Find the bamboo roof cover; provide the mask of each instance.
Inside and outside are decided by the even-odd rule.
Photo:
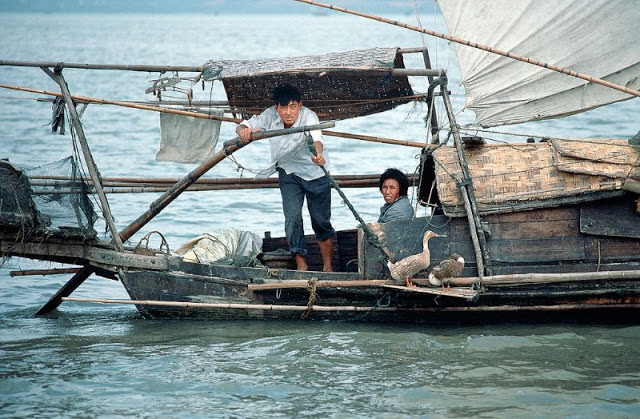
[[[477,203],[480,214],[504,213],[590,201],[620,195],[625,178],[640,179],[640,150],[629,145],[626,140],[608,139],[568,140],[553,139],[539,143],[488,145],[465,148]],[[463,177],[456,149],[452,147],[442,147],[434,151],[435,168],[438,194],[445,213],[450,216],[465,216],[464,205],[456,182]]]
[[[374,48],[376,49],[357,50],[313,56],[306,56],[253,60],[210,60],[203,66],[203,79],[208,80],[222,80],[230,106],[236,108],[246,117],[259,112],[272,105],[272,89],[281,83],[290,83],[300,90],[303,103],[318,114],[320,120],[331,120],[351,118],[385,111],[412,100],[413,91],[406,76],[391,75],[391,69],[404,67],[403,59],[397,48]]]

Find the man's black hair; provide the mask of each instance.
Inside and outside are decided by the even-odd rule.
[[[399,183],[400,191],[399,196],[406,196],[408,192],[408,179],[406,175],[398,169],[394,168],[388,168],[381,176],[379,182],[379,188],[382,192],[382,187],[385,180],[390,179],[394,179]]]
[[[287,106],[291,101],[297,102],[301,102],[301,95],[299,90],[294,86],[290,84],[286,83],[276,87],[273,91],[272,97],[275,105]]]

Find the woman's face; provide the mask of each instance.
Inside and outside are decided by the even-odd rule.
[[[383,183],[381,190],[381,192],[386,203],[391,203],[398,199],[400,195],[400,186],[398,181],[394,179],[386,179]]]

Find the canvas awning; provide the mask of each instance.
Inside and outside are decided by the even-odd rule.
[[[395,68],[404,68],[403,59],[397,48],[374,48],[376,49],[358,50],[321,55],[252,60],[213,60],[206,63],[203,68],[203,80],[222,80],[230,106],[237,109],[246,117],[253,113],[258,113],[272,105],[271,94],[274,87],[286,82],[298,87],[301,92],[303,104],[316,112],[321,120],[333,120],[350,118],[385,111],[412,100],[413,91],[406,76],[392,75],[391,71]]]

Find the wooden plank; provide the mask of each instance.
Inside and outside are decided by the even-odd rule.
[[[167,256],[163,255],[151,256],[140,255],[128,252],[122,253],[112,250],[80,245],[49,244],[45,243],[11,243],[2,241],[0,244],[0,253],[8,255],[31,257],[35,257],[39,259],[69,261],[66,263],[72,263],[76,264],[85,263],[95,264],[107,270],[114,270],[115,266],[163,271],[168,270]]]
[[[569,237],[576,237],[580,235],[578,220],[579,219],[546,220],[536,220],[491,224],[491,237],[504,240],[512,240],[536,238],[541,239],[546,238]]]
[[[640,240],[628,238],[606,237],[596,237],[590,236],[585,238],[585,250],[587,259],[597,264],[598,260],[601,263],[616,263],[635,261],[640,263]]]
[[[542,221],[560,220],[565,219],[569,220],[578,218],[579,214],[578,208],[574,206],[570,206],[568,207],[537,209],[496,215],[488,215],[484,217],[485,221],[492,223],[514,223],[526,221],[531,221],[535,220]]]
[[[576,261],[585,259],[584,239],[580,237],[563,237],[555,239],[507,240],[497,240],[493,239],[488,242],[489,250],[492,260],[504,263],[556,263],[560,261]]]
[[[640,238],[640,215],[636,211],[635,201],[631,199],[623,200],[608,200],[582,204],[580,208],[580,229],[581,233],[605,236],[623,237]]]

